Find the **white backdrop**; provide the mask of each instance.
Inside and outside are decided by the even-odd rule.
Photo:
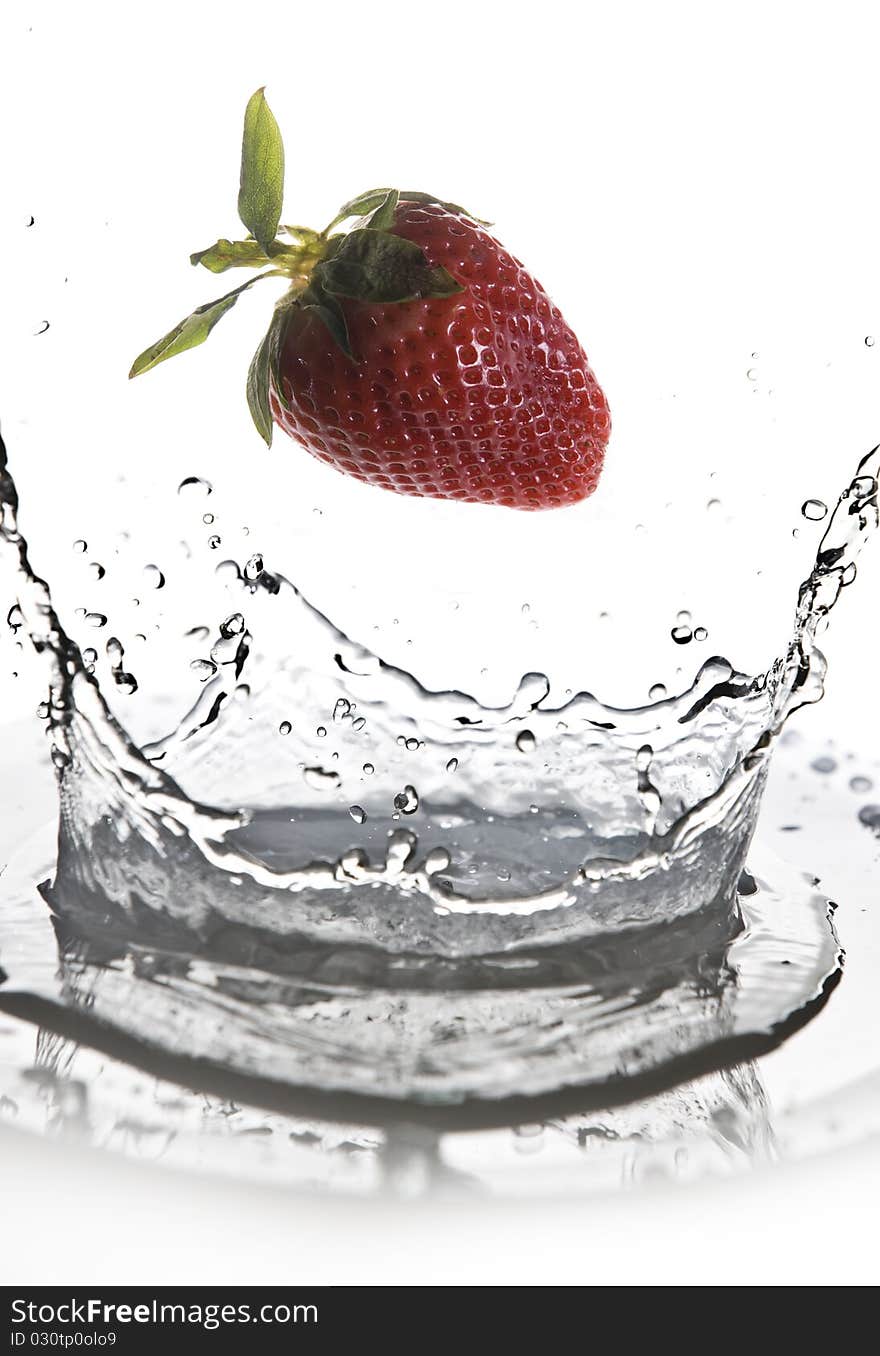
[[[170,574],[181,534],[176,484],[191,473],[212,478],[230,530],[240,530],[345,626],[432,680],[498,683],[535,666],[620,702],[643,700],[652,681],[684,685],[700,659],[721,651],[743,667],[760,668],[786,643],[797,583],[807,572],[821,529],[799,517],[805,498],[834,499],[880,431],[880,270],[877,263],[877,13],[869,4],[798,4],[474,3],[305,6],[154,3],[147,7],[6,1],[1,20],[0,416],[37,565],[50,577],[71,627],[77,606],[98,606],[101,586],[83,571],[116,551],[117,628],[142,567],[157,560]],[[538,516],[408,501],[343,480],[282,439],[268,453],[252,429],[242,393],[245,368],[261,332],[261,299],[248,295],[202,349],[128,384],[131,358],[196,304],[226,290],[222,281],[188,267],[187,254],[234,230],[241,114],[249,93],[263,83],[287,140],[287,218],[322,226],[342,200],[379,182],[426,189],[473,207],[541,279],[581,336],[611,403],[615,428],[600,492],[582,507]],[[855,748],[876,748],[878,545],[874,545],[828,636],[829,697],[807,720]],[[34,692],[10,673],[27,667],[5,634],[0,642],[0,712],[10,722],[32,712]],[[668,634],[681,607],[711,632],[706,647],[674,647]],[[162,598],[149,603],[151,624],[163,621]],[[90,542],[81,561],[70,549],[76,537]]]

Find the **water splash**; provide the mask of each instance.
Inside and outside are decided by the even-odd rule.
[[[450,1023],[462,989],[479,991],[484,1027],[499,984],[519,993],[498,1009],[497,1040],[528,1017],[532,1057],[541,1069],[542,1034],[563,1022],[579,1050],[593,1028],[594,1001],[573,1018],[567,988],[561,1007],[549,992],[562,981],[579,992],[597,964],[617,976],[613,1011],[624,998],[628,939],[680,928],[679,953],[706,957],[706,928],[739,929],[736,895],[774,742],[791,712],[821,696],[826,664],[815,639],[842,590],[854,580],[857,554],[877,524],[878,449],[867,455],[828,522],[813,570],[799,591],[793,639],[767,672],[750,678],[716,655],[703,664],[690,690],[631,711],[609,707],[584,690],[553,706],[547,676],[527,673],[506,705],[489,707],[460,691],[432,691],[343,634],[259,557],[222,564],[237,602],[219,626],[208,658],[196,660],[204,686],[183,720],[165,736],[139,748],[109,711],[93,671],[61,626],[45,583],[33,574],[17,521],[17,497],[0,444],[0,546],[14,558],[22,621],[42,661],[49,694],[49,730],[62,804],[57,869],[48,898],[74,947],[148,947],[201,958],[200,984],[225,985],[217,964],[256,968],[262,984],[318,986],[328,1019],[355,1010],[412,1055],[433,1045],[427,1014],[443,1012],[438,994],[451,991]],[[455,1095],[491,1095],[483,1049],[470,1077],[457,1046]],[[308,1076],[356,1084],[353,1068],[330,1057]],[[395,975],[408,986],[407,1010],[383,996]],[[398,1095],[427,1093],[412,1079],[399,1081]],[[312,1034],[332,1043],[332,1026],[311,1023]],[[187,493],[210,493],[206,483],[189,478]],[[523,997],[523,974],[543,1006]],[[127,673],[114,645],[113,676]],[[424,1019],[411,1016],[424,992]],[[565,1078],[578,1078],[579,1054]],[[272,1062],[269,1037],[260,1059]]]

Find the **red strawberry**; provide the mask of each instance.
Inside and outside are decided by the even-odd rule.
[[[239,266],[273,265],[258,277],[282,275],[292,280],[250,367],[247,395],[255,424],[269,443],[273,422],[328,465],[357,478],[401,493],[538,509],[574,503],[588,496],[597,486],[610,429],[609,407],[577,339],[539,285],[484,227],[461,209],[420,194],[378,189],[350,202],[323,233],[282,226],[279,238],[284,153],[276,124],[259,90],[246,112],[239,212],[251,236],[243,242],[222,241],[191,258],[216,272]],[[216,302],[201,308],[135,361],[132,376],[202,341],[253,279]],[[358,223],[346,233],[333,232],[351,218]]]

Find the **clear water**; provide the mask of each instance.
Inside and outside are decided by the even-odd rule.
[[[48,588],[31,570],[5,454],[0,457],[0,544],[14,562],[19,594],[9,622],[29,636],[45,667],[45,718],[61,797],[57,860],[43,892],[58,940],[54,985],[31,986],[57,1010],[133,1039],[142,1059],[150,1050],[278,1086],[386,1104],[405,1100],[431,1108],[493,1105],[508,1117],[530,1097],[609,1095],[608,1086],[736,1057],[739,1042],[767,1043],[810,1014],[829,992],[840,965],[826,904],[812,895],[795,916],[760,906],[781,892],[743,872],[774,743],[793,711],[822,695],[825,665],[816,640],[877,523],[878,449],[864,458],[828,521],[813,570],[799,591],[793,636],[769,671],[749,677],[718,656],[707,660],[688,691],[635,710],[618,710],[583,692],[552,702],[549,678],[528,673],[505,704],[489,707],[459,691],[434,692],[339,631],[263,559],[221,563],[230,609],[200,641],[198,700],[165,736],[137,743],[112,714],[95,675],[96,652],[81,651],[60,624]],[[105,643],[113,688],[133,693],[139,681],[117,639]],[[16,986],[27,987],[30,964],[17,975],[0,955]],[[39,928],[29,905],[24,935]]]

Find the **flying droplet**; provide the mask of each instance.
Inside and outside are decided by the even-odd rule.
[[[91,574],[96,581],[100,581],[105,577],[106,571],[104,566],[97,562],[92,562],[89,567]]]
[[[660,683],[655,683],[649,690],[649,698],[653,701],[659,701],[665,698],[667,694],[667,690],[664,684]]]
[[[48,320],[44,320],[39,323],[37,328],[34,332],[35,336],[40,336],[48,331],[50,327],[50,323]]]
[[[17,603],[12,605],[7,614],[7,624],[15,635],[23,624],[24,618],[20,607]]]
[[[517,750],[524,753],[529,753],[534,751],[536,747],[536,740],[534,734],[528,729],[520,731],[515,740]]]
[[[83,539],[76,539],[72,545],[72,549],[76,552],[82,554],[87,551],[87,542]]]
[[[801,511],[804,518],[810,521],[820,521],[824,519],[828,512],[827,504],[817,499],[808,499],[803,503]]]
[[[316,735],[319,737],[326,737],[327,733],[326,727],[320,724],[316,729]]]
[[[205,496],[210,495],[213,491],[213,487],[211,483],[205,479],[195,476],[190,476],[181,481],[178,487],[178,494],[185,493],[189,496],[197,494],[201,496]]]
[[[208,542],[209,548],[213,550],[217,549],[221,544],[221,537],[215,534],[209,537]]]
[[[402,791],[395,795],[393,804],[395,809],[399,812],[408,815],[414,814],[419,808],[419,798],[416,790],[412,785],[407,784]]]
[[[366,724],[366,718],[362,716],[354,719],[351,727],[354,732],[359,732],[365,728]]]
[[[691,642],[693,638],[693,633],[689,625],[678,625],[671,630],[671,637],[676,644],[683,645]]]
[[[363,771],[365,775],[373,775],[375,769],[372,763],[367,762],[363,764]]]
[[[144,570],[144,575],[148,585],[157,590],[161,589],[165,586],[166,580],[165,576],[161,569],[153,564],[148,564]]]
[[[205,513],[202,517],[203,523],[207,525],[212,525],[215,520],[213,513]]]
[[[714,511],[721,507],[721,501],[717,498],[712,498],[706,503],[707,510]]]
[[[873,789],[873,781],[868,777],[856,775],[849,782],[849,786],[851,790],[857,793],[866,793]]]
[[[102,613],[94,612],[90,612],[85,614],[85,622],[90,626],[96,629],[99,629],[107,624],[108,617]]]
[[[861,807],[858,813],[858,818],[861,823],[872,830],[876,835],[880,836],[880,805],[872,804]]]
[[[320,767],[310,767],[303,770],[303,778],[307,785],[318,791],[331,791],[340,785],[340,775],[334,771],[328,771]]]
[[[118,688],[123,691],[126,695],[132,695],[137,691],[138,687],[136,678],[129,672],[120,669],[114,672],[114,680]]]
[[[244,577],[249,582],[256,582],[264,572],[263,556],[258,553],[251,556],[244,567]]]
[[[352,709],[351,703],[346,698],[340,698],[335,702],[332,717],[334,723],[340,723],[349,715]]]
[[[98,657],[97,651],[93,647],[88,647],[83,650],[82,655],[84,663],[88,666],[93,666],[97,663]]]
[[[353,805],[349,807],[349,815],[354,822],[360,825],[366,821],[367,817],[366,811],[360,805]]]
[[[241,634],[244,630],[245,624],[243,616],[240,612],[236,612],[227,617],[220,625],[219,630],[222,639],[228,639]]]
[[[865,346],[870,348],[874,346],[875,342],[874,336],[868,334],[864,340]]]
[[[446,771],[449,773],[454,773],[458,767],[458,759],[455,757],[451,757],[446,764]]]
[[[758,374],[757,369],[753,368],[749,368],[746,373],[747,379],[752,382],[756,381]]]
[[[25,220],[25,228],[32,228],[35,224],[35,217],[32,215],[28,215]]]
[[[410,737],[405,740],[405,746],[408,751],[415,751],[419,749],[420,745],[420,740],[415,737]]]
[[[282,736],[286,736],[290,734],[292,729],[292,725],[291,722],[284,720],[279,726],[279,732]]]
[[[50,705],[48,701],[41,701],[36,708],[36,715],[38,719],[47,720],[50,714]]]
[[[191,662],[190,669],[199,676],[202,682],[205,682],[217,673],[217,666],[213,661],[205,659],[196,659]]]
[[[835,759],[829,756],[820,756],[812,761],[810,765],[812,769],[818,773],[826,775],[834,772],[837,768],[837,763]]]
[[[708,636],[707,627],[699,626],[694,629],[694,639],[698,642],[704,642]]]

